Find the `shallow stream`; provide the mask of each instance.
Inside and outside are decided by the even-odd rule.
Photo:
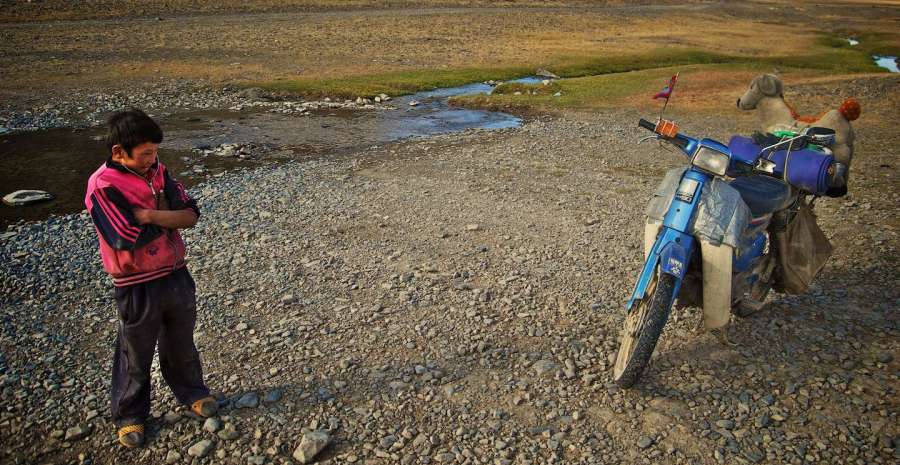
[[[180,180],[189,186],[228,170],[342,152],[412,137],[425,137],[475,128],[496,129],[517,127],[523,122],[511,114],[451,107],[448,103],[448,97],[489,93],[494,89],[488,84],[478,83],[458,87],[433,90],[396,98],[388,103],[394,108],[371,110],[318,109],[305,116],[269,112],[265,106],[236,111],[220,110],[183,113],[158,118],[166,137],[160,147],[160,158]],[[4,135],[0,136],[0,196],[21,189],[44,190],[55,196],[54,200],[18,207],[0,204],[0,230],[20,220],[41,220],[51,215],[82,211],[86,180],[108,156],[103,139],[105,128],[83,129],[53,129]],[[223,144],[254,145],[261,155],[246,159],[203,153],[202,149],[217,148]],[[523,78],[515,82],[540,83],[539,78]]]

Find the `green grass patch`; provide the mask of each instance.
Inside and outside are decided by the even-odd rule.
[[[765,68],[780,67],[825,70],[836,72],[878,72],[883,70],[874,64],[870,54],[851,46],[845,41],[846,47],[829,46],[822,44],[806,55],[764,56],[731,55],[688,49],[659,49],[645,54],[586,58],[569,58],[560,60],[556,67],[548,67],[562,77],[576,77],[607,74],[691,65],[738,64]]]
[[[350,76],[342,78],[318,79],[310,78],[276,81],[243,83],[249,87],[260,87],[267,90],[282,91],[311,98],[331,97],[336,98],[355,98],[359,96],[368,97],[382,93],[392,96],[404,95],[424,90],[451,87],[490,80],[506,80],[528,75],[534,72],[534,68],[526,67],[509,67],[507,68],[469,68],[449,70],[428,70],[404,71],[372,75]]]
[[[880,32],[872,32],[856,33],[852,31],[839,31],[839,35],[825,36],[820,38],[817,44],[826,49],[839,49],[843,51],[851,51],[870,58],[873,55],[877,55],[900,56],[900,35]],[[852,38],[860,42],[859,44],[851,46],[845,38]]]
[[[742,57],[689,49],[661,48],[647,52],[636,54],[612,55],[588,57],[562,57],[551,62],[547,67],[561,77],[577,77],[628,72],[649,69],[694,64],[705,64],[728,63],[740,61]]]
[[[841,36],[823,36],[811,47],[809,54],[765,57],[716,53],[693,49],[661,48],[638,54],[591,56],[565,56],[544,62],[511,67],[414,70],[323,79],[309,78],[243,83],[249,87],[256,87],[314,98],[330,97],[341,98],[371,97],[382,93],[393,96],[490,80],[505,80],[530,75],[539,67],[544,67],[565,78],[581,78],[586,76],[613,75],[649,70],[668,70],[698,65],[733,65],[763,70],[796,68],[841,73],[886,72],[873,63],[871,56],[877,50],[882,54],[897,54],[895,35],[866,33],[860,36],[860,45],[851,47]],[[537,98],[549,98],[559,88],[541,90],[535,95],[535,88],[510,85],[484,100],[506,97],[517,92]],[[645,83],[633,80],[632,74],[612,79],[608,82],[612,91],[600,90],[618,95],[625,91],[636,90]],[[569,102],[568,95],[604,97],[582,89],[581,81],[566,79],[566,90],[560,102]]]
[[[728,63],[680,66],[565,79],[555,82],[561,95],[545,94],[536,95],[524,93],[517,95],[507,93],[499,94],[454,97],[449,100],[452,105],[493,110],[503,110],[515,113],[526,114],[536,111],[553,111],[565,109],[588,109],[605,107],[616,104],[623,98],[644,93],[648,102],[654,93],[662,89],[669,77],[676,72],[680,73],[680,86],[691,85],[691,75],[696,73],[700,74],[711,71],[748,70],[761,73],[771,71],[771,65],[767,63]],[[787,72],[799,70],[798,68],[781,68]]]
[[[502,109],[519,113],[527,108],[545,110],[569,108],[589,108],[598,107],[619,98],[641,92],[656,92],[662,88],[666,79],[679,69],[674,67],[571,78],[554,82],[556,89],[553,93],[545,93],[537,95],[526,93],[519,95],[512,93],[495,93],[491,95],[463,96],[450,98],[451,105],[492,109]],[[683,68],[679,68],[683,75],[690,71]],[[695,64],[690,70],[699,69]],[[557,91],[560,96],[554,96]]]

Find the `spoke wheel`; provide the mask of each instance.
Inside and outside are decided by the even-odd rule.
[[[646,298],[641,300],[638,305],[626,316],[620,342],[620,346],[616,359],[613,373],[615,383],[624,388],[629,388],[639,379],[648,363],[666,322],[671,305],[674,299],[675,277],[661,272],[649,285]]]

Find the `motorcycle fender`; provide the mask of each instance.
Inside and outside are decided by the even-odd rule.
[[[668,242],[660,252],[660,271],[674,276],[680,280],[684,278],[689,258],[684,247],[678,243],[674,242]]]
[[[704,325],[706,329],[714,329],[724,326],[729,323],[732,299],[732,270],[734,249],[726,244],[715,245],[705,240],[700,240],[700,246],[703,282],[703,303]]]
[[[662,221],[653,220],[648,218],[645,224],[644,235],[644,256],[645,262],[649,257],[657,238],[661,230],[662,225]]]
[[[631,297],[626,305],[626,310],[630,311],[636,301],[644,298],[649,284],[653,276],[657,271],[657,265],[661,272],[670,274],[677,277],[679,285],[686,272],[686,268],[689,263],[690,252],[693,246],[693,237],[671,229],[663,228],[654,241],[650,253],[646,253],[646,259],[637,283]],[[648,227],[645,231],[645,239],[649,241],[651,231]],[[679,289],[676,285],[676,294]]]

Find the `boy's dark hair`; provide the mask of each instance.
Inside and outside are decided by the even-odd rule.
[[[131,108],[111,115],[107,121],[108,127],[108,133],[106,139],[108,150],[112,153],[113,146],[120,144],[130,157],[133,148],[146,142],[151,142],[157,144],[161,143],[163,139],[163,134],[161,129],[155,121],[138,108]]]

